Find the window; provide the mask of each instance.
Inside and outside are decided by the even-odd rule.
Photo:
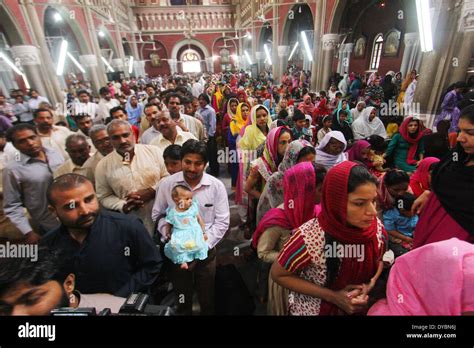
[[[375,39],[374,42],[371,59],[370,65],[370,69],[373,70],[377,70],[379,66],[384,41],[383,36],[382,34],[378,34]]]
[[[196,73],[201,72],[201,63],[200,58],[197,52],[193,50],[187,50],[182,54],[181,59],[183,67],[183,73]]]

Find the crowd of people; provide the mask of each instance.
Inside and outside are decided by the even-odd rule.
[[[5,314],[45,314],[59,306],[110,308],[116,311],[130,294],[140,292],[155,294],[161,283],[169,280],[175,293],[177,314],[193,314],[193,296],[196,292],[201,315],[216,314],[216,286],[217,248],[230,229],[230,205],[237,205],[239,230],[261,265],[257,273],[260,301],[267,304],[268,315],[332,315],[347,314],[398,315],[466,314],[474,311],[474,209],[474,86],[471,80],[451,85],[442,96],[440,111],[431,130],[412,111],[418,75],[414,69],[404,79],[401,73],[333,76],[326,91],[310,91],[311,74],[290,65],[278,85],[268,72],[252,78],[244,72],[130,78],[111,82],[95,93],[88,84],[75,83],[65,92],[64,107],[54,107],[33,89],[26,98],[21,90],[11,91],[10,100],[0,95],[0,168],[2,175],[0,190],[0,238],[1,242],[39,244],[41,258],[36,264],[23,259],[0,259],[0,310]],[[420,275],[431,272],[437,276],[428,278]],[[231,177],[228,188],[221,179]],[[440,290],[433,295],[431,285]],[[399,302],[400,293],[408,300]],[[38,288],[45,290],[35,297]]]

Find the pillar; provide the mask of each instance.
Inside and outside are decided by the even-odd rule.
[[[47,96],[50,101],[54,105],[59,100],[51,100],[52,98],[48,93],[48,89],[45,84],[46,79],[41,68],[43,64],[41,57],[41,53],[36,46],[24,45],[20,45],[11,47],[11,51],[13,58],[16,62],[18,59],[31,87],[32,88],[37,90],[39,94],[43,96]],[[54,79],[56,76],[54,74]]]
[[[340,51],[339,52],[339,56],[337,72],[342,76],[347,73],[350,73],[350,56],[352,52],[354,44],[353,43],[349,43],[347,44],[341,45]]]
[[[65,102],[58,79],[56,77],[56,72],[47,46],[43,28],[37,14],[35,5],[32,0],[26,0],[21,4],[25,10],[26,20],[27,23],[30,27],[33,40],[35,45],[39,47],[39,51],[38,53],[41,57],[41,64],[39,69],[35,69],[29,68],[32,79],[36,80],[36,76],[37,72],[41,75],[44,82],[44,86],[50,101],[54,105]],[[47,75],[48,79],[44,79]]]
[[[290,51],[290,46],[286,46],[285,45],[281,46],[278,46],[277,50],[278,56],[278,60],[280,61],[279,70],[279,80],[277,81],[281,82],[281,79],[285,70],[286,70],[287,66],[288,59]]]
[[[402,73],[404,79],[410,71],[416,67],[417,59],[420,55],[419,37],[418,33],[406,33],[404,36],[404,51],[400,70]]]
[[[322,78],[321,75],[321,65],[322,49],[321,40],[323,20],[322,18],[326,8],[326,0],[318,0],[316,3],[316,11],[314,17],[313,49],[314,54],[312,67],[311,86],[311,90],[321,90],[324,84],[321,83]]]
[[[214,59],[212,56],[210,57],[205,58],[206,64],[206,68],[208,72],[213,73],[214,73]]]
[[[329,81],[332,74],[333,59],[334,57],[335,49],[338,43],[339,35],[330,33],[323,35],[322,40],[322,67],[321,81],[320,85],[323,90],[327,90],[329,86]]]
[[[257,51],[259,52],[255,52],[256,62],[258,65],[258,72],[259,74],[264,71],[265,66],[264,63],[265,57],[265,53],[263,52]]]
[[[112,17],[114,21],[115,35],[117,43],[117,47],[119,56],[122,62],[122,68],[123,66],[124,68],[126,59],[124,50],[123,45],[122,36],[119,25],[116,12],[116,9],[112,2],[111,6]],[[128,66],[123,70],[125,78],[130,76]],[[128,62],[128,57],[127,60]]]
[[[177,73],[177,60],[172,58],[170,58],[169,60],[168,58],[168,62],[170,69],[170,73],[173,74]]]
[[[279,36],[280,36],[279,32],[278,11],[278,7],[275,0],[273,1],[272,10],[273,19],[272,30],[272,49],[271,53],[272,63],[272,72],[274,83],[280,83],[281,77],[280,69],[280,65],[284,64],[284,62],[281,62],[279,58],[278,51]]]

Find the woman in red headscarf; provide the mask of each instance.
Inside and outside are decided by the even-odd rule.
[[[422,122],[415,118],[410,116],[404,120],[399,129],[399,132],[394,135],[389,144],[384,157],[394,155],[394,162],[396,167],[406,172],[414,172],[416,169],[418,164],[423,158],[424,147],[423,136],[427,134]]]
[[[284,203],[278,207],[270,209],[264,216],[258,225],[253,237],[252,244],[255,249],[257,249],[258,257],[264,262],[272,264],[276,259],[285,242],[288,240],[291,230],[295,229],[316,216],[320,209],[321,187],[326,172],[325,168],[312,162],[302,162],[289,169],[285,174],[283,179],[284,193]],[[268,280],[268,291],[267,314],[272,315],[287,315],[287,301],[288,291],[277,284],[270,278]],[[314,200],[314,204],[310,203]]]
[[[439,158],[433,157],[427,157],[421,161],[416,171],[410,178],[410,186],[415,196],[418,197],[422,194],[427,190],[430,190],[431,182],[431,173],[434,168],[436,164],[440,162]]]
[[[384,253],[387,236],[382,224],[376,217],[375,200],[377,196],[376,178],[371,175],[366,168],[350,161],[346,161],[332,168],[325,177],[322,190],[322,210],[318,216],[302,225],[289,239],[272,267],[271,276],[280,285],[290,290],[288,311],[292,315],[331,315],[365,313],[368,305],[368,296],[381,273],[383,266],[382,257]]]

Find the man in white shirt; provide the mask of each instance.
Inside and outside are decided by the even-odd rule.
[[[77,93],[79,101],[73,104],[72,115],[76,116],[80,114],[88,114],[94,122],[97,118],[99,109],[97,104],[93,102],[90,102],[90,93],[86,90],[79,90]]]
[[[178,126],[180,126],[182,130],[192,133],[198,140],[203,140],[204,135],[203,126],[201,122],[195,118],[187,115],[181,112],[181,96],[175,93],[171,93],[166,96],[165,102],[168,109],[172,118],[177,122]]]
[[[53,176],[55,178],[65,174],[71,173],[78,174],[88,177],[91,175],[87,172],[91,169],[82,167],[90,157],[90,146],[84,136],[79,134],[71,134],[66,140],[66,150],[71,158],[54,171]]]
[[[97,151],[84,163],[83,167],[89,169],[87,173],[87,177],[95,184],[95,174],[96,168],[100,160],[106,156],[114,150],[114,149],[110,141],[110,138],[107,132],[105,125],[94,125],[89,132],[90,137]]]
[[[106,128],[115,150],[100,161],[95,172],[97,196],[102,206],[107,209],[121,212],[127,214],[131,213],[138,216],[143,222],[150,235],[154,232],[154,224],[151,218],[151,212],[155,195],[155,189],[162,178],[168,175],[161,150],[155,146],[135,144],[135,138],[130,125],[127,121],[119,120],[113,120]]]
[[[93,123],[99,124],[99,123],[103,124],[110,113],[110,110],[115,107],[120,106],[120,104],[118,100],[112,98],[110,91],[108,87],[104,87],[100,88],[99,93],[101,98],[98,105],[98,117],[96,121]]]
[[[154,121],[157,119],[161,112],[161,107],[157,104],[150,103],[145,105],[144,110],[145,117],[147,122],[153,125],[143,132],[140,138],[140,144],[150,144],[160,133],[157,125]]]
[[[43,102],[48,102],[46,103],[50,104],[48,99],[45,97],[39,96],[38,92],[35,90],[31,90],[29,94],[30,98],[28,101],[28,106],[31,112],[33,112],[39,108],[39,104]]]
[[[216,246],[221,240],[229,228],[230,218],[228,197],[223,183],[217,179],[207,174],[204,170],[207,163],[207,146],[203,141],[189,140],[181,147],[182,171],[168,177],[161,181],[157,191],[152,213],[153,220],[158,222],[158,231],[162,236],[163,243],[167,238],[166,208],[176,206],[170,193],[176,185],[184,185],[190,189],[198,203],[199,213],[205,224],[205,232],[208,237],[206,241],[209,247],[208,256],[206,260],[195,260],[188,270],[182,270],[178,264],[172,264],[171,274],[173,285],[177,298],[179,314],[191,315],[193,292],[197,291],[202,315],[213,315],[215,310],[215,295]]]
[[[158,116],[154,121],[153,128],[158,129],[160,133],[158,136],[151,141],[150,145],[154,145],[159,147],[163,151],[170,145],[174,144],[179,145],[184,144],[187,140],[192,139],[198,140],[192,133],[183,131],[177,126],[175,121],[170,116],[169,112],[161,112]]]
[[[57,151],[63,156],[64,160],[69,159],[69,156],[65,149],[65,143],[66,139],[69,135],[74,134],[68,128],[54,125],[53,114],[49,109],[42,109],[40,108],[35,111],[33,115],[34,117],[34,122],[36,126],[37,132],[41,140],[43,146],[55,149]]]
[[[75,121],[78,128],[77,134],[79,134],[85,137],[90,146],[90,152],[95,154],[96,150],[96,149],[89,135],[90,130],[93,126],[92,121],[90,115],[86,114],[79,114],[74,117],[74,121]]]

